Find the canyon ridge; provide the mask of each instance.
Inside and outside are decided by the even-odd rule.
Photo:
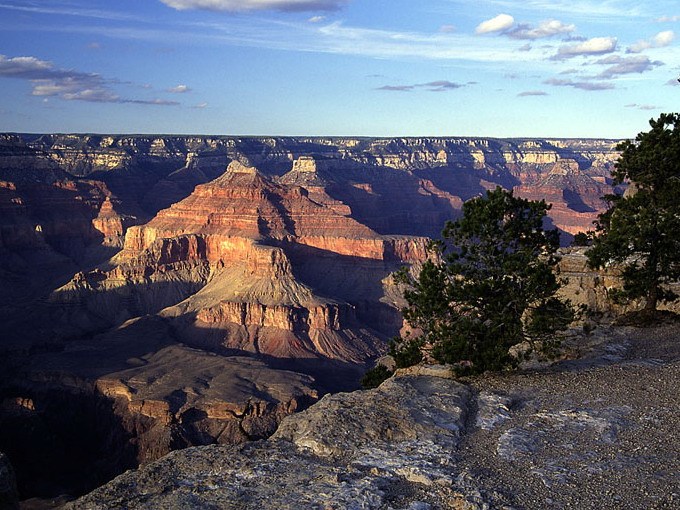
[[[172,450],[207,444],[235,445],[269,437],[287,415],[303,410],[327,393],[355,389],[361,375],[405,326],[399,310],[404,303],[390,275],[405,264],[416,267],[426,259],[429,239],[437,238],[446,221],[457,218],[463,202],[499,185],[529,199],[544,199],[552,205],[546,226],[560,229],[565,247],[576,233],[588,230],[605,205],[601,198],[615,191],[609,174],[617,158],[616,140],[568,139],[260,137],[0,134],[0,371],[0,448],[13,464],[22,498],[84,494],[129,468],[155,461]],[[591,305],[603,302],[602,291],[588,285],[582,253],[565,256],[564,272],[573,275],[579,299]]]

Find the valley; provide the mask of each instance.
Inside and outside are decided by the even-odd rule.
[[[499,185],[521,196],[551,202],[550,226],[560,229],[565,246],[577,232],[588,230],[604,206],[601,197],[614,191],[609,175],[617,156],[615,140],[428,138],[309,138],[113,135],[38,135],[0,134],[0,306],[1,334],[0,425],[5,430],[0,446],[14,464],[22,497],[50,497],[62,493],[83,494],[128,468],[154,461],[172,450],[203,444],[236,444],[270,436],[285,416],[305,408],[327,393],[355,389],[362,373],[403,329],[401,293],[389,275],[404,265],[416,266],[426,260],[428,240],[437,237],[446,221],[458,217],[463,202]],[[63,451],[84,452],[71,466],[64,466]]]

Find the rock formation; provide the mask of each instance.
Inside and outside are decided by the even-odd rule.
[[[114,298],[103,305],[101,295],[129,289],[138,308],[135,313],[155,313],[165,308],[162,316],[182,318],[183,325],[178,330],[183,341],[191,345],[230,349],[283,358],[319,357],[360,364],[382,352],[385,338],[378,331],[387,329],[376,323],[362,324],[356,310],[357,304],[372,297],[361,294],[361,287],[329,297],[323,285],[340,261],[349,258],[365,265],[374,286],[380,286],[383,278],[403,264],[425,259],[425,239],[384,237],[350,217],[310,199],[306,190],[297,186],[274,183],[255,168],[233,161],[225,174],[205,185],[199,185],[189,197],[162,211],[148,224],[128,228],[123,251],[113,259],[116,267],[103,274],[100,270],[79,276],[53,294],[52,302],[85,304],[85,310],[104,316],[114,323],[121,313],[120,298]],[[161,294],[148,289],[149,285],[162,289]],[[317,266],[311,259],[321,259],[323,263]]]
[[[146,317],[129,321],[114,330],[56,353],[33,354],[20,359],[8,387],[4,387],[0,418],[3,448],[16,465],[20,494],[45,497],[66,489],[76,493],[89,490],[124,470],[158,458],[174,449],[203,444],[235,444],[269,436],[283,417],[307,406],[318,398],[312,377],[270,368],[263,362],[243,356],[219,356],[172,342],[167,326],[160,318]]]
[[[168,508],[207,507],[257,509],[332,508],[458,509],[557,508],[676,508],[680,500],[677,486],[680,446],[677,385],[680,379],[677,325],[647,330],[604,330],[576,342],[585,357],[563,363],[549,370],[472,378],[463,383],[452,380],[446,367],[421,367],[398,373],[375,390],[329,395],[301,413],[286,418],[270,440],[233,447],[208,446],[175,452],[137,471],[129,471],[66,508]]]
[[[612,191],[608,171],[616,157],[614,140],[508,140],[460,138],[269,138],[192,136],[27,135],[0,134],[0,319],[3,324],[0,400],[5,401],[0,417],[14,432],[0,441],[16,468],[22,497],[28,497],[26,480],[33,477],[43,496],[65,491],[80,493],[125,469],[154,459],[172,449],[197,444],[237,442],[269,435],[285,415],[303,408],[325,392],[354,388],[368,362],[385,351],[389,340],[402,329],[401,296],[389,275],[403,265],[420,264],[426,257],[427,237],[438,236],[445,221],[456,217],[464,201],[498,185],[553,202],[552,222],[566,233],[584,229],[601,208],[600,195]],[[16,440],[29,430],[42,437],[50,427],[60,430],[92,429],[82,441],[92,453],[77,461],[92,477],[75,470],[54,481],[39,465],[50,466],[79,438],[67,433],[47,457],[37,448],[18,453],[8,448]],[[116,459],[101,452],[102,445],[115,445]],[[18,427],[25,419],[36,427]]]
[[[581,170],[577,161],[566,159],[561,159],[554,164],[547,175],[543,175],[515,188],[515,192],[519,196],[533,200],[544,200],[552,205],[548,215],[553,223],[562,230],[571,234],[593,230],[593,224],[599,213],[606,209],[606,204],[602,198],[607,194],[611,194],[613,190],[605,181],[599,181],[597,175],[589,175]]]

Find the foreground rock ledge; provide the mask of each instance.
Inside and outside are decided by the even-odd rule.
[[[677,325],[648,331],[628,330],[609,333],[597,354],[583,361],[563,364],[556,370],[476,378],[465,385],[445,377],[446,371],[429,370],[420,374],[406,373],[389,380],[375,390],[327,396],[306,411],[286,418],[270,440],[230,447],[210,446],[177,451],[137,471],[130,471],[68,506],[73,509],[140,508],[338,509],[359,508],[410,509],[447,508],[463,509],[502,508],[678,508],[680,498],[677,474],[680,470],[680,419],[679,415],[680,359],[677,346]],[[643,347],[652,342],[664,348],[654,351]]]

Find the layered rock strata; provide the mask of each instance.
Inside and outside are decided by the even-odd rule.
[[[268,434],[283,415],[301,407],[317,392],[353,388],[367,361],[384,352],[389,339],[400,332],[402,298],[389,275],[404,264],[420,264],[427,256],[425,236],[438,236],[444,222],[457,216],[464,201],[498,185],[553,202],[552,222],[567,233],[586,227],[601,206],[598,197],[611,189],[608,171],[616,157],[614,140],[509,140],[462,138],[313,138],[186,136],[32,135],[0,134],[0,319],[3,324],[0,369],[6,376],[0,391],[12,404],[0,414],[58,421],[58,406],[40,406],[46,394],[59,405],[78,401],[71,428],[92,429],[81,417],[89,413],[112,428],[96,437],[110,444],[127,445],[124,459],[115,459],[107,476],[180,446],[256,438]],[[82,486],[56,483],[46,492],[83,491]],[[227,396],[229,388],[242,388],[241,396],[224,398],[209,390],[212,384]],[[96,455],[79,463],[99,473]],[[239,374],[237,378],[220,378],[216,367]],[[282,368],[307,374],[283,377]],[[257,381],[280,380],[275,389]],[[19,480],[26,480],[25,467],[19,466]],[[36,409],[14,404],[32,401]],[[188,359],[186,366],[170,359]],[[57,447],[49,458],[60,458]]]
[[[194,317],[193,322],[180,328],[183,340],[196,346],[214,345],[216,336],[222,331],[221,347],[285,358],[320,357],[358,363],[378,354],[384,346],[381,334],[359,320],[356,309],[360,302],[372,298],[357,292],[342,296],[343,301],[317,293],[333,266],[346,258],[361,261],[378,273],[371,275],[374,285],[380,288],[382,279],[401,264],[422,261],[426,256],[426,238],[383,237],[347,215],[340,214],[332,207],[313,201],[303,187],[272,182],[255,168],[233,161],[225,174],[208,184],[199,185],[189,197],[161,212],[149,223],[128,229],[123,250],[114,260],[117,266],[106,272],[92,272],[80,275],[52,297],[53,302],[85,302],[85,307],[102,314],[106,313],[98,303],[102,294],[140,287],[142,296],[136,303],[146,300],[139,312],[154,313],[171,305],[173,294],[176,305],[162,312],[165,317],[183,318]],[[163,289],[163,297],[156,303],[149,302],[149,283]],[[323,267],[315,268],[310,258],[325,260]],[[308,266],[298,273],[296,263]],[[377,290],[376,300],[384,296],[384,291]]]

